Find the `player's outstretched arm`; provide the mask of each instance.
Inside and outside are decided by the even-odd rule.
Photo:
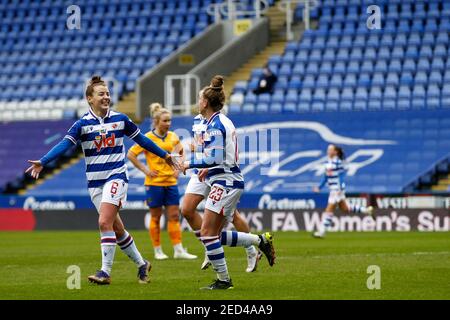
[[[173,154],[178,155],[179,155],[178,162],[180,165],[180,167],[181,167],[185,160],[185,155],[183,146],[181,142],[179,141],[178,141],[173,150]],[[179,175],[182,170],[182,168],[180,168],[176,170],[174,170],[174,176],[177,180],[179,176]]]
[[[345,185],[344,183],[344,179],[346,174],[345,175],[345,171],[341,171],[343,172],[340,172],[338,176],[339,182],[338,181],[339,188],[340,190],[344,189]]]
[[[43,167],[40,161],[38,160],[29,160],[27,161],[32,164],[31,165],[25,172],[28,173],[30,173],[33,178],[38,179],[39,177],[40,172],[43,170]]]
[[[197,159],[192,156],[190,162],[185,162],[183,166],[183,174],[189,169],[195,168],[200,169],[206,169],[222,164],[224,160],[224,151],[223,140],[220,135],[215,135],[214,139],[210,145],[205,148],[205,152],[202,159]]]
[[[168,164],[178,170],[180,169],[180,166],[169,153],[162,149],[151,140],[141,133],[139,133],[133,139],[135,142],[148,151],[166,160],[167,164]]]
[[[44,156],[39,160],[27,160],[32,165],[24,172],[30,173],[33,178],[38,179],[40,173],[47,164],[63,155],[67,151],[74,145],[72,141],[66,138],[65,138],[56,145]]]
[[[327,181],[327,176],[324,174],[319,185],[319,186],[313,188],[313,191],[318,193],[325,185]]]

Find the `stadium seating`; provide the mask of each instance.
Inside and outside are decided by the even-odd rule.
[[[14,136],[19,136],[17,128],[23,128],[24,136],[36,137],[32,124],[3,125],[9,121],[73,119],[78,114],[84,113],[88,107],[83,97],[86,80],[93,74],[99,74],[110,81],[111,94],[120,96],[125,92],[134,91],[136,79],[147,70],[153,67],[180,46],[205,29],[214,19],[206,12],[209,5],[224,2],[221,0],[163,0],[102,0],[96,1],[80,0],[75,3],[81,10],[80,28],[71,30],[66,25],[68,17],[74,12],[69,9],[70,3],[41,0],[0,0],[0,126],[3,135],[0,146],[10,145]],[[21,176],[25,160],[42,155],[47,147],[44,143],[40,149],[18,146],[25,158],[19,160],[16,167],[12,166],[16,149],[11,150],[12,155],[0,160],[8,165],[0,174],[0,192],[5,188],[6,184]],[[52,132],[53,128],[67,128],[67,122],[63,121],[58,125],[52,121],[48,132]],[[245,0],[239,9],[251,10],[253,1]],[[6,154],[10,151],[2,148],[0,152]],[[37,134],[39,140],[42,134]],[[37,146],[41,146],[38,139]]]
[[[47,121],[25,122],[13,122],[5,124],[0,124],[0,193],[7,188],[7,182],[20,181],[26,168],[28,167],[27,160],[39,159],[55,142],[60,140],[65,134],[68,128],[72,125],[72,121],[66,120],[61,121]],[[75,147],[65,155],[69,157],[73,155]],[[49,163],[51,168],[53,163]]]
[[[267,127],[279,130],[279,139],[280,163],[273,162],[269,165],[261,165],[251,170],[247,162],[240,165],[244,170],[247,188],[246,192],[255,193],[269,192],[274,193],[299,193],[311,190],[320,180],[317,169],[320,161],[324,157],[327,144],[333,141],[343,146],[348,158],[350,170],[346,179],[348,192],[358,192],[392,193],[401,192],[415,180],[419,179],[430,167],[448,153],[450,146],[450,110],[423,111],[395,111],[353,112],[346,113],[344,119],[341,112],[293,114],[287,119],[285,114],[261,114],[250,117],[232,116],[235,126],[241,130],[248,126]],[[77,164],[60,172],[51,179],[31,190],[26,194],[33,195],[76,195],[87,194],[83,159]],[[142,194],[143,177],[132,170],[129,194]],[[190,130],[192,123],[192,117],[178,117],[173,119],[172,127]],[[244,160],[249,146],[240,143],[240,157]],[[188,181],[187,177],[181,176],[180,182],[182,192]],[[143,131],[148,130],[150,121],[146,121],[140,126]],[[263,167],[270,168],[269,175],[261,173]],[[353,173],[351,168],[362,166]],[[130,146],[132,142],[128,139],[125,145]],[[271,148],[267,151],[278,151]]]
[[[66,23],[72,11],[66,12],[70,3],[45,0],[22,0],[16,1],[0,0],[0,121],[9,121],[21,119],[42,119],[71,117],[75,114],[64,111],[86,107],[83,100],[84,81],[93,74],[99,74],[109,79],[119,81],[111,88],[119,94],[135,90],[135,81],[145,71],[151,68],[181,45],[206,28],[213,18],[205,11],[209,4],[223,1],[207,0],[173,0],[169,1],[153,0],[102,0],[96,1],[80,0],[75,3],[81,10],[80,29],[69,30]],[[24,110],[16,113],[16,108],[23,108]]]
[[[83,99],[85,82],[92,74],[99,74],[110,81],[111,91],[120,97],[123,93],[134,91],[136,79],[146,71],[153,67],[180,46],[205,29],[214,18],[206,12],[209,5],[216,3],[223,3],[223,0],[102,0],[96,1],[80,0],[75,3],[81,10],[80,29],[69,30],[66,23],[73,11],[67,10],[70,4],[63,2],[57,3],[47,0],[22,0],[18,1],[0,0],[0,121],[73,118],[76,111],[84,112],[86,105]],[[253,7],[253,0],[243,0],[237,9],[250,11]],[[252,17],[248,13],[240,17]],[[268,4],[273,4],[275,0],[269,0]]]
[[[239,82],[234,88],[230,111],[235,112],[257,112],[259,103],[270,112],[301,112],[344,111],[410,110],[450,108],[450,47],[449,43],[450,17],[450,5],[448,1],[440,0],[418,1],[406,0],[376,1],[381,10],[382,24],[381,29],[368,30],[367,21],[369,14],[365,11],[372,2],[356,0],[326,0],[318,2],[311,15],[319,19],[318,29],[305,31],[300,41],[287,43],[283,56],[274,55],[267,62],[272,71],[278,75],[278,81],[273,94],[268,96],[256,96],[251,93],[257,85],[261,70],[254,70],[248,82]],[[299,6],[296,17],[301,18],[300,10]]]

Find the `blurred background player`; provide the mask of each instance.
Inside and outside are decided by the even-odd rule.
[[[148,273],[151,267],[150,263],[144,259],[138,250],[130,234],[125,230],[124,225],[119,215],[119,210],[126,200],[128,185],[128,174],[125,162],[125,152],[122,139],[125,135],[132,139],[149,152],[160,158],[168,165],[174,165],[173,159],[169,153],[163,150],[141,133],[139,129],[126,115],[110,110],[111,100],[109,90],[105,82],[98,76],[93,76],[86,89],[85,95],[90,107],[89,111],[70,128],[65,138],[39,160],[28,160],[32,164],[25,172],[31,172],[32,177],[38,179],[40,173],[47,164],[61,156],[72,146],[80,140],[85,157],[88,186],[91,199],[99,214],[99,227],[101,235],[102,267],[96,274],[88,277],[88,281],[99,284],[111,284],[111,272],[117,243],[125,254],[138,266],[138,282],[143,283],[149,283]]]
[[[174,169],[158,157],[152,153],[148,152],[136,143],[128,152],[128,159],[132,162],[134,166],[145,174],[145,186],[147,203],[150,209],[151,218],[149,231],[154,250],[154,257],[158,260],[164,260],[170,258],[162,251],[160,236],[160,221],[163,210],[165,206],[167,217],[167,228],[170,239],[173,246],[175,259],[195,259],[198,257],[188,253],[186,249],[182,246],[182,237],[181,228],[179,220],[179,194],[177,182],[179,171]],[[150,114],[153,119],[153,129],[145,134],[146,136],[161,148],[169,153],[175,153],[183,156],[183,149],[178,136],[174,132],[170,131],[171,121],[171,115],[170,111],[164,108],[158,103],[154,103],[150,105]],[[140,162],[136,157],[144,151],[146,158],[147,166]]]
[[[206,182],[204,181],[209,169],[202,169],[200,170],[194,169],[186,188],[181,209],[183,215],[186,219],[197,237],[200,238],[200,231],[202,223],[202,218],[197,211],[198,205],[206,198],[210,191],[210,189]],[[191,145],[191,151],[194,157],[201,157],[203,153],[203,138],[207,125],[207,120],[200,114],[194,118],[194,123],[192,128],[193,138],[193,142]],[[245,247],[247,258],[247,265],[246,272],[252,272],[256,271],[258,262],[261,257],[261,253],[252,245]],[[237,231],[248,233],[250,232],[250,228],[246,220],[239,214],[238,210],[235,210],[232,223]],[[200,268],[205,271],[211,264],[205,252],[205,258]]]
[[[372,215],[374,210],[372,206],[366,207],[355,205],[349,205],[346,200],[345,191],[345,183],[344,181],[346,169],[344,160],[345,156],[342,148],[333,144],[330,144],[327,149],[327,161],[325,164],[325,172],[319,186],[314,188],[314,192],[319,192],[327,184],[330,192],[328,200],[328,204],[324,213],[324,217],[318,231],[314,232],[313,236],[317,238],[322,238],[325,236],[327,229],[331,226],[333,213],[337,207],[342,211],[346,213],[355,213]]]
[[[244,188],[244,180],[238,164],[238,150],[236,130],[231,120],[220,112],[224,105],[225,97],[222,76],[214,76],[209,85],[199,92],[199,112],[207,121],[206,131],[203,137],[204,149],[202,158],[198,159],[192,157],[190,161],[184,164],[184,170],[196,168],[201,169],[209,168],[206,181],[210,189],[206,202],[200,233],[208,257],[217,275],[217,279],[203,290],[232,289],[233,285],[229,274],[222,244],[233,246],[242,246],[257,245],[266,256],[272,267],[275,261],[275,254],[272,240],[273,236],[269,233],[258,235],[233,231],[222,231],[225,224],[232,220],[236,207]]]

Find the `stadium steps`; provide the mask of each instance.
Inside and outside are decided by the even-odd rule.
[[[286,16],[285,12],[279,10],[278,5],[280,1],[276,1],[274,5],[268,9],[266,16],[270,19],[270,44],[263,50],[248,61],[238,69],[228,76],[226,80],[225,93],[228,100],[237,81],[244,81],[250,78],[251,72],[256,68],[262,68],[267,62],[271,55],[281,55],[284,51],[285,46],[287,41],[285,40],[284,29],[286,21]]]
[[[275,42],[271,42],[271,44],[262,51],[253,57],[238,69],[228,76],[226,80],[225,93],[228,99],[231,94],[236,82],[245,80],[249,79],[252,71],[256,68],[262,68],[267,62],[267,61],[271,55],[280,54],[284,51],[284,49],[286,42],[284,41],[279,41]]]
[[[449,191],[450,189],[450,174],[449,174],[443,178],[440,179],[436,185],[432,186],[432,190],[435,191]]]
[[[237,70],[227,77],[227,82],[225,88],[225,92],[228,102],[237,81],[247,81],[251,76],[253,69],[258,68],[263,68],[267,63],[271,55],[279,55],[283,54],[287,42],[286,37],[286,32],[285,28],[286,24],[286,13],[278,8],[280,1],[276,1],[272,7],[270,7],[266,15],[270,21],[270,44],[262,51],[253,57]],[[303,23],[294,23],[292,29],[295,39],[300,39],[302,36],[305,29]],[[311,20],[311,27],[314,29],[317,25],[317,21]],[[291,4],[294,8],[296,4]]]
[[[18,193],[20,195],[24,195],[29,191],[42,184],[47,180],[49,180],[62,171],[68,168],[77,163],[84,158],[83,153],[80,151],[77,155],[77,156],[70,159],[52,171],[48,171],[41,177],[37,180],[31,180],[31,182],[26,184],[24,189],[19,190]]]
[[[280,10],[278,6],[281,1],[277,0],[274,4],[274,5],[269,8],[266,15],[269,18],[270,22],[270,37],[271,41],[284,41],[285,37],[282,32],[285,28],[286,20],[286,13]]]
[[[117,105],[116,110],[127,115],[134,121],[136,121],[136,92],[134,91],[124,95]]]

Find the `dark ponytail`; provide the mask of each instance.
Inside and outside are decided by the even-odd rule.
[[[85,93],[86,97],[92,96],[92,95],[94,91],[94,87],[98,85],[102,85],[105,86],[106,84],[104,80],[99,76],[95,75],[96,76],[93,76],[89,82],[88,87],[87,85]]]
[[[345,154],[342,147],[341,147],[334,145],[333,145],[337,153],[337,155],[340,160],[344,160],[345,158]]]
[[[224,80],[223,76],[217,75],[212,78],[209,86],[205,87],[203,90],[203,97],[208,101],[208,105],[212,108],[214,112],[220,111],[223,107],[225,103]]]

